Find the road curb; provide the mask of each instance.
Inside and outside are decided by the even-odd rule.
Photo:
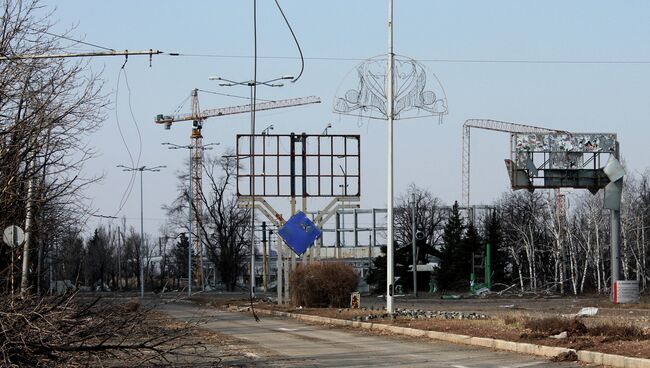
[[[550,358],[573,352],[577,355],[578,361],[586,363],[599,364],[619,368],[650,368],[650,359],[635,358],[584,350],[579,350],[526,343],[521,343],[497,339],[478,337],[434,331],[429,331],[377,323],[354,321],[318,316],[261,309],[254,309],[257,313],[301,320],[305,321],[360,328],[371,330],[382,331],[415,337],[427,337],[431,339],[460,344],[482,347]]]

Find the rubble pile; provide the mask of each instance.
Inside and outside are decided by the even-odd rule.
[[[372,312],[365,316],[358,316],[352,317],[352,321],[363,321],[365,322],[374,320],[403,318],[410,319],[433,319],[456,320],[482,320],[491,318],[488,315],[474,312],[448,311],[427,311],[419,309],[403,309],[397,308],[394,313],[390,314],[385,312],[379,313],[372,313]],[[344,309],[339,309],[340,314]],[[367,310],[364,307],[363,310]]]

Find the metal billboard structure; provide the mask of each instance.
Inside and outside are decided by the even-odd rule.
[[[619,160],[619,144],[615,133],[562,133],[519,133],[511,134],[511,157],[505,161],[511,183],[513,189],[526,189],[532,191],[536,189],[584,188],[595,194],[601,189],[604,189],[604,207],[610,210],[611,289],[613,292],[616,281],[620,280],[621,200],[625,171]]]
[[[358,198],[361,192],[360,157],[360,135],[312,135],[291,133],[274,135],[257,135],[243,134],[237,135],[237,194],[241,197],[347,197]],[[251,143],[257,148],[253,155],[255,162],[253,173],[249,164],[251,156]]]
[[[594,193],[606,186],[610,181],[604,170],[606,164],[611,157],[618,158],[618,147],[616,134],[595,133],[517,133],[511,135],[511,158],[506,161],[513,189],[560,188],[581,188],[588,189]]]
[[[286,222],[283,216],[272,207],[265,198],[286,198],[290,199],[291,216],[297,213],[296,200],[299,196],[302,200],[302,212],[307,212],[307,198],[333,198],[314,219],[315,226],[320,227],[339,210],[347,208],[358,208],[361,192],[361,174],[360,135],[291,134],[240,134],[236,136],[237,192],[239,206],[260,211],[276,228],[281,228]],[[278,249],[277,267],[284,272],[278,272],[278,303],[282,304],[289,294],[288,285],[289,269],[296,267],[296,254],[290,252],[284,243]],[[302,254],[303,262],[314,257],[313,248]]]

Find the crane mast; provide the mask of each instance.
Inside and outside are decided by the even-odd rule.
[[[198,89],[192,89],[191,94],[191,113],[187,113],[175,115],[166,115],[160,114],[156,116],[155,123],[164,125],[164,129],[170,129],[172,124],[183,121],[192,121],[191,142],[191,176],[192,186],[191,201],[192,211],[194,215],[192,219],[192,227],[196,233],[192,236],[192,250],[194,255],[193,268],[193,273],[197,279],[203,280],[202,268],[202,238],[201,233],[202,195],[202,175],[204,147],[202,141],[202,134],[203,122],[209,118],[250,112],[253,108],[252,104],[234,106],[211,109],[201,111],[198,96]],[[321,102],[320,98],[314,96],[304,97],[257,103],[253,105],[256,111],[293,107],[317,103]]]
[[[562,132],[561,130],[557,130],[530,125],[507,122],[488,119],[469,119],[463,124],[462,181],[462,204],[469,212],[470,208],[470,151],[471,147],[470,143],[470,134],[472,128],[494,131],[509,133],[547,133]],[[471,219],[471,215],[468,217]]]
[[[202,215],[202,201],[201,197],[202,189],[202,181],[203,147],[201,130],[204,118],[201,114],[198,97],[198,89],[192,90],[192,106],[193,126],[191,134],[191,169],[192,191],[191,195],[193,208],[192,227],[196,233],[192,238],[192,245],[194,257],[194,266],[195,270],[194,274],[202,280],[203,276],[203,270],[202,259],[203,255],[202,248],[201,224],[200,219]]]

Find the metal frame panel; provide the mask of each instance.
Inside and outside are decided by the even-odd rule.
[[[348,198],[359,197],[361,193],[360,135],[312,135],[291,133],[282,135],[244,134],[237,135],[236,153],[237,165],[237,195],[243,197],[252,195],[262,197],[343,197]],[[255,172],[251,173],[249,161],[251,157],[250,148],[252,142],[257,150],[253,153]],[[254,179],[255,193],[251,193]]]

